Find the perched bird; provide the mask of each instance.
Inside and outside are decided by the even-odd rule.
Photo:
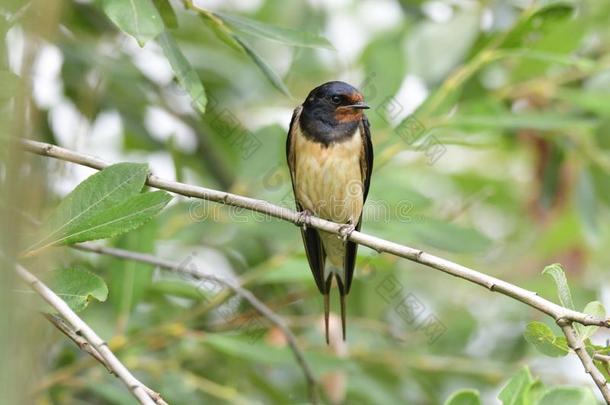
[[[350,233],[361,228],[363,206],[368,193],[373,164],[373,152],[368,121],[362,110],[369,108],[358,90],[344,82],[332,81],[315,88],[309,94],[303,104],[294,110],[287,138],[286,153],[297,208],[305,224],[307,216],[312,215],[345,225],[343,237],[303,226],[301,231],[307,258],[317,286],[324,297],[326,341],[329,342],[328,322],[329,312],[329,292],[334,276],[339,291],[343,337],[345,341],[345,296],[349,293],[354,271],[358,244],[346,240]]]

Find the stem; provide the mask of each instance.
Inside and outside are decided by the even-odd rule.
[[[587,374],[589,374],[599,389],[606,403],[610,404],[610,389],[607,382],[601,372],[595,366],[591,357],[584,346],[582,341],[577,334],[573,324],[570,322],[558,322],[562,329],[566,338],[567,342],[570,347],[576,354],[579,358]]]

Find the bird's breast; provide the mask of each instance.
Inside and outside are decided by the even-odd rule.
[[[360,165],[360,156],[362,152],[362,137],[357,128],[353,135],[339,142],[326,145],[309,139],[297,130],[294,148],[295,152],[295,183],[296,197],[302,207],[309,210],[317,216],[336,222],[343,223],[350,222],[354,224],[358,221],[363,208],[363,190],[362,175]]]

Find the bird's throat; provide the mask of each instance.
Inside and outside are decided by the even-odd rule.
[[[332,143],[339,143],[349,141],[357,131],[361,120],[348,119],[339,120],[333,115],[323,114],[314,112],[310,113],[303,111],[299,120],[300,128],[303,135],[310,140],[321,144],[327,147]]]

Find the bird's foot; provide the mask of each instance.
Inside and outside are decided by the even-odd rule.
[[[355,230],[356,226],[351,223],[350,223],[342,225],[339,229],[339,235],[342,241],[346,242],[350,236]]]
[[[305,209],[301,211],[300,211],[297,216],[296,225],[300,227],[303,231],[307,230],[307,226],[312,215],[311,211]]]

